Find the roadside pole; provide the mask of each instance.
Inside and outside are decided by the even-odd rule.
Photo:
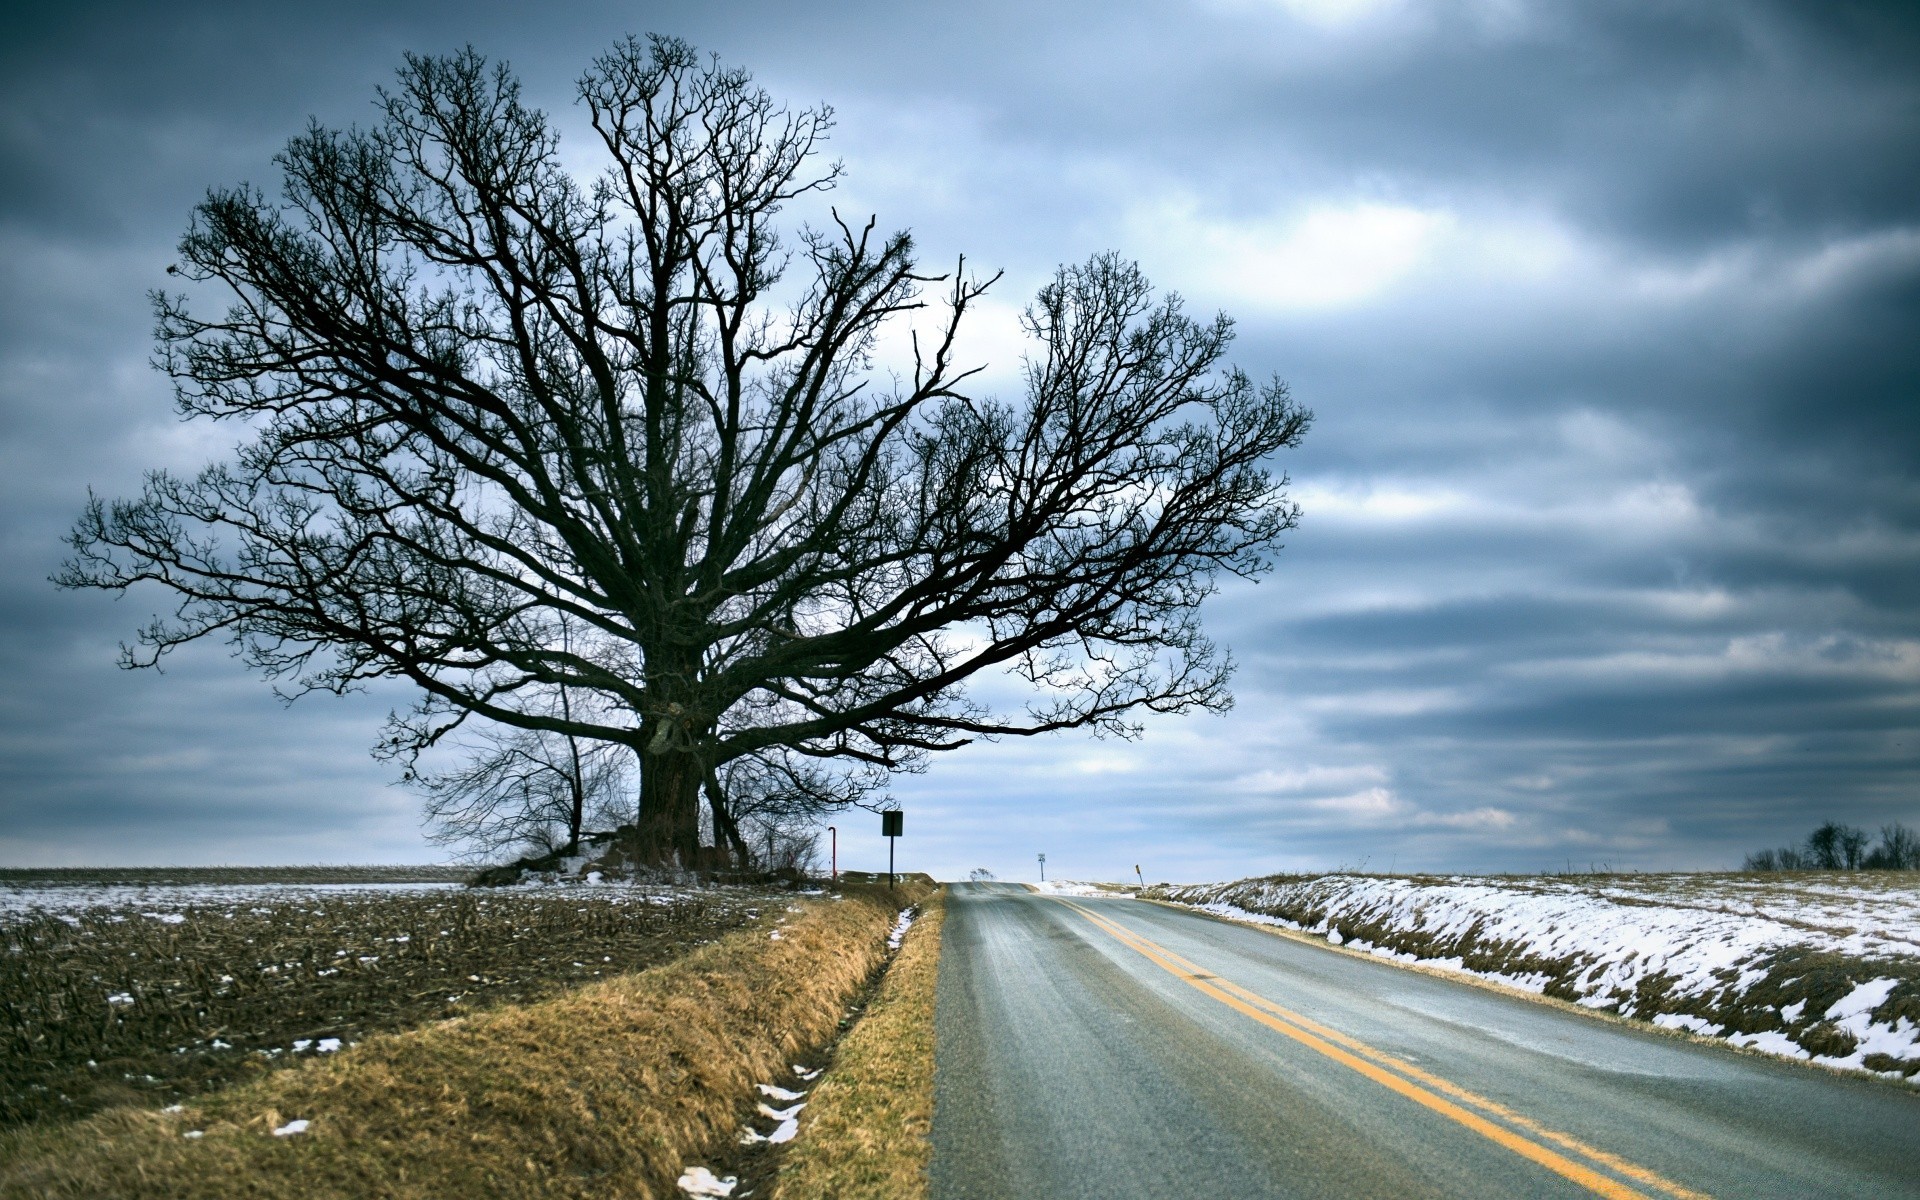
[[[1038,858],[1040,873],[1040,882],[1046,882],[1045,871],[1046,855],[1043,853],[1039,853]]]

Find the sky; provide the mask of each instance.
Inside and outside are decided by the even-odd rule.
[[[508,62],[567,135],[581,130],[572,81],[626,33],[673,33],[746,69],[786,104],[833,106],[840,206],[913,231],[925,261],[1005,270],[972,342],[994,384],[1017,396],[1019,308],[1059,264],[1116,249],[1196,310],[1237,319],[1234,361],[1258,378],[1279,374],[1318,418],[1304,446],[1278,460],[1304,513],[1266,578],[1222,587],[1204,621],[1239,663],[1231,713],[1153,718],[1139,741],[1063,736],[968,746],[901,782],[900,866],[952,879],[981,866],[1006,879],[1079,878],[1217,879],[1292,870],[1503,871],[1719,869],[1831,820],[1920,824],[1920,18],[1912,5],[1355,0],[921,4],[106,4],[75,2],[0,15],[0,865],[422,862],[446,856],[423,839],[418,803],[367,750],[402,688],[285,703],[218,644],[188,648],[158,672],[118,670],[116,646],[167,604],[159,593],[61,593],[48,582],[88,493],[129,495],[149,468],[194,469],[231,451],[233,431],[180,422],[152,355],[148,300],[205,190],[246,181],[277,187],[271,156],[307,123],[362,124],[405,53],[474,48]],[[842,866],[885,866],[877,817],[839,819]]]

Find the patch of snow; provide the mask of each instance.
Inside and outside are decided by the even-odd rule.
[[[785,1121],[790,1119],[807,1106],[804,1102],[794,1104],[785,1109],[775,1109],[765,1103],[757,1103],[757,1110],[759,1114],[769,1119],[777,1121]]]
[[[1800,1019],[1806,1005],[1806,1000],[1803,998],[1780,1009],[1782,1019],[1789,1024],[1797,1023]]]
[[[697,1197],[730,1197],[738,1184],[738,1177],[730,1176],[718,1179],[705,1166],[693,1166],[686,1169],[676,1182],[679,1189],[687,1195]]]
[[[1039,893],[1047,895],[1080,896],[1108,898],[1133,898],[1131,893],[1089,883],[1063,880],[1056,880],[1031,884]]]
[[[740,1141],[744,1146],[762,1143],[781,1144],[790,1141],[797,1135],[798,1127],[797,1118],[789,1118],[780,1122],[772,1133],[763,1135],[750,1128],[743,1129]]]
[[[1724,1030],[1724,1025],[1711,1023],[1697,1016],[1686,1014],[1658,1014],[1651,1018],[1651,1023],[1660,1027],[1672,1029],[1680,1029],[1707,1036],[1716,1036]]]
[[[340,1050],[342,1046],[342,1039],[335,1037],[318,1039],[315,1049],[317,1053],[331,1053]]]
[[[916,919],[918,910],[917,906],[901,912],[888,938],[887,944],[891,950],[898,950],[908,930]]]
[[[199,1139],[204,1137],[204,1131],[200,1130],[191,1130],[184,1132],[182,1136],[187,1139]]]
[[[810,1069],[800,1064],[793,1064],[792,1069],[794,1074],[803,1081],[811,1081],[821,1074],[822,1069]]]
[[[120,1007],[130,1006],[136,1002],[131,994],[122,992],[109,994],[106,998],[106,1002],[111,1006]]]
[[[273,1135],[277,1137],[283,1137],[301,1134],[307,1131],[311,1122],[307,1119],[295,1119],[273,1130]]]
[[[1843,1022],[1850,1018],[1865,1014],[1883,1004],[1897,983],[1895,979],[1881,978],[1870,982],[1857,985],[1852,992],[1828,1008],[1825,1015],[1828,1020]]]
[[[1761,1050],[1773,1054],[1802,1059],[1811,1058],[1810,1053],[1795,1042],[1785,1033],[1778,1031],[1766,1031],[1752,1034],[1735,1034],[1727,1039],[1731,1044]]]
[[[771,1099],[783,1101],[790,1101],[802,1099],[806,1094],[805,1092],[795,1091],[764,1083],[757,1086],[759,1092]]]

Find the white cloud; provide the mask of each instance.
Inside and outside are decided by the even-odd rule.
[[[1258,794],[1292,794],[1383,783],[1387,776],[1383,769],[1373,765],[1332,767],[1315,765],[1301,768],[1289,767],[1263,769],[1235,778],[1229,786],[1235,790]]]
[[[1837,635],[1802,637],[1775,631],[1731,637],[1704,645],[1629,650],[1577,659],[1543,659],[1514,663],[1501,668],[1502,673],[1518,678],[1581,678],[1594,680],[1708,682],[1741,678],[1778,677],[1812,679],[1876,680],[1920,685],[1920,641],[1908,639],[1876,639]]]
[[[1379,820],[1402,813],[1406,807],[1389,788],[1375,787],[1345,795],[1310,801],[1310,808],[1356,820]]]
[[[1292,211],[1250,220],[1235,220],[1207,213],[1192,197],[1174,196],[1156,199],[1134,209],[1125,219],[1125,244],[1143,247],[1143,255],[1160,266],[1159,277],[1176,281],[1210,307],[1216,301],[1274,310],[1325,310],[1354,307],[1387,293],[1422,265],[1454,222],[1449,212],[1373,201],[1312,203]]]
[[[1404,7],[1403,0],[1209,0],[1204,6],[1221,12],[1239,14],[1267,11],[1277,12],[1300,22],[1325,29],[1342,29],[1399,11]]]
[[[1421,809],[1386,787],[1373,787],[1344,795],[1311,801],[1308,805],[1311,810],[1329,814],[1355,824],[1467,830],[1498,830],[1510,828],[1516,823],[1515,815],[1507,810],[1491,806],[1482,806],[1463,811],[1441,812]]]

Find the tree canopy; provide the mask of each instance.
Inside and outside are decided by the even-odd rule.
[[[821,208],[818,225],[782,228],[782,211],[832,189],[840,168],[818,159],[832,113],[781,107],[748,77],[672,39],[624,40],[590,67],[577,89],[606,167],[585,180],[564,167],[555,125],[524,102],[513,74],[476,53],[409,58],[369,129],[308,128],[279,155],[280,196],[243,186],[210,192],[181,243],[178,271],[196,293],[157,292],[158,356],[186,416],[244,425],[236,456],[189,477],[156,471],[136,499],[91,502],[74,530],[63,585],[115,589],[156,581],[179,600],[125,651],[134,666],[202,637],[227,637],[253,666],[302,690],[348,691],[380,677],[411,681],[423,699],[389,731],[390,752],[417,752],[468,719],[629,746],[640,764],[640,838],[648,854],[687,858],[699,849],[699,789],[719,799],[726,774],[820,780],[819,770],[895,771],[977,738],[1085,727],[1130,734],[1141,712],[1224,708],[1230,661],[1201,631],[1197,611],[1222,572],[1253,577],[1297,514],[1269,457],[1298,443],[1311,419],[1277,380],[1259,383],[1226,363],[1231,321],[1194,318],[1116,254],[1062,268],[1025,309],[1024,397],[979,396],[955,338],[994,278],[922,270],[910,237]],[[967,686],[985,671],[1024,679],[1031,700],[1012,709],[980,702]],[[893,323],[916,323],[909,362],[877,363],[877,337]],[[207,290],[226,293],[225,312],[205,315]]]

